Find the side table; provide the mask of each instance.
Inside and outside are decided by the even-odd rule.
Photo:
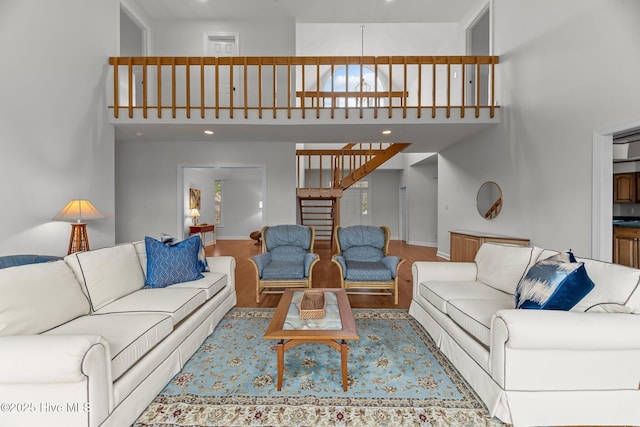
[[[207,246],[206,245],[205,237],[207,232],[212,232],[212,241],[211,243],[215,246],[216,243],[215,226],[214,224],[198,224],[196,225],[189,226],[189,235],[200,233],[203,246]]]

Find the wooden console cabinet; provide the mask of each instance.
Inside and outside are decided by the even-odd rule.
[[[496,235],[486,233],[467,231],[450,231],[450,261],[459,262],[473,262],[476,254],[482,244],[488,242],[525,246],[529,246],[529,239]]]

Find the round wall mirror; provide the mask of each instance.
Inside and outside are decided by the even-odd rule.
[[[477,208],[480,215],[484,218],[489,220],[498,216],[501,210],[503,201],[501,189],[498,184],[492,181],[487,181],[480,186],[477,195]]]

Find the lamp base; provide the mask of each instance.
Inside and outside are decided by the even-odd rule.
[[[90,250],[88,237],[86,225],[85,223],[71,223],[71,232],[68,250],[68,255],[77,252],[82,251],[86,251]]]

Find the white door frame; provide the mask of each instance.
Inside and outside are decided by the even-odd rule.
[[[604,128],[598,129],[593,132],[592,154],[593,158],[592,163],[593,170],[592,177],[592,228],[591,257],[597,260],[611,262],[613,246],[612,241],[613,191],[613,134],[640,128],[640,120],[638,120]]]

